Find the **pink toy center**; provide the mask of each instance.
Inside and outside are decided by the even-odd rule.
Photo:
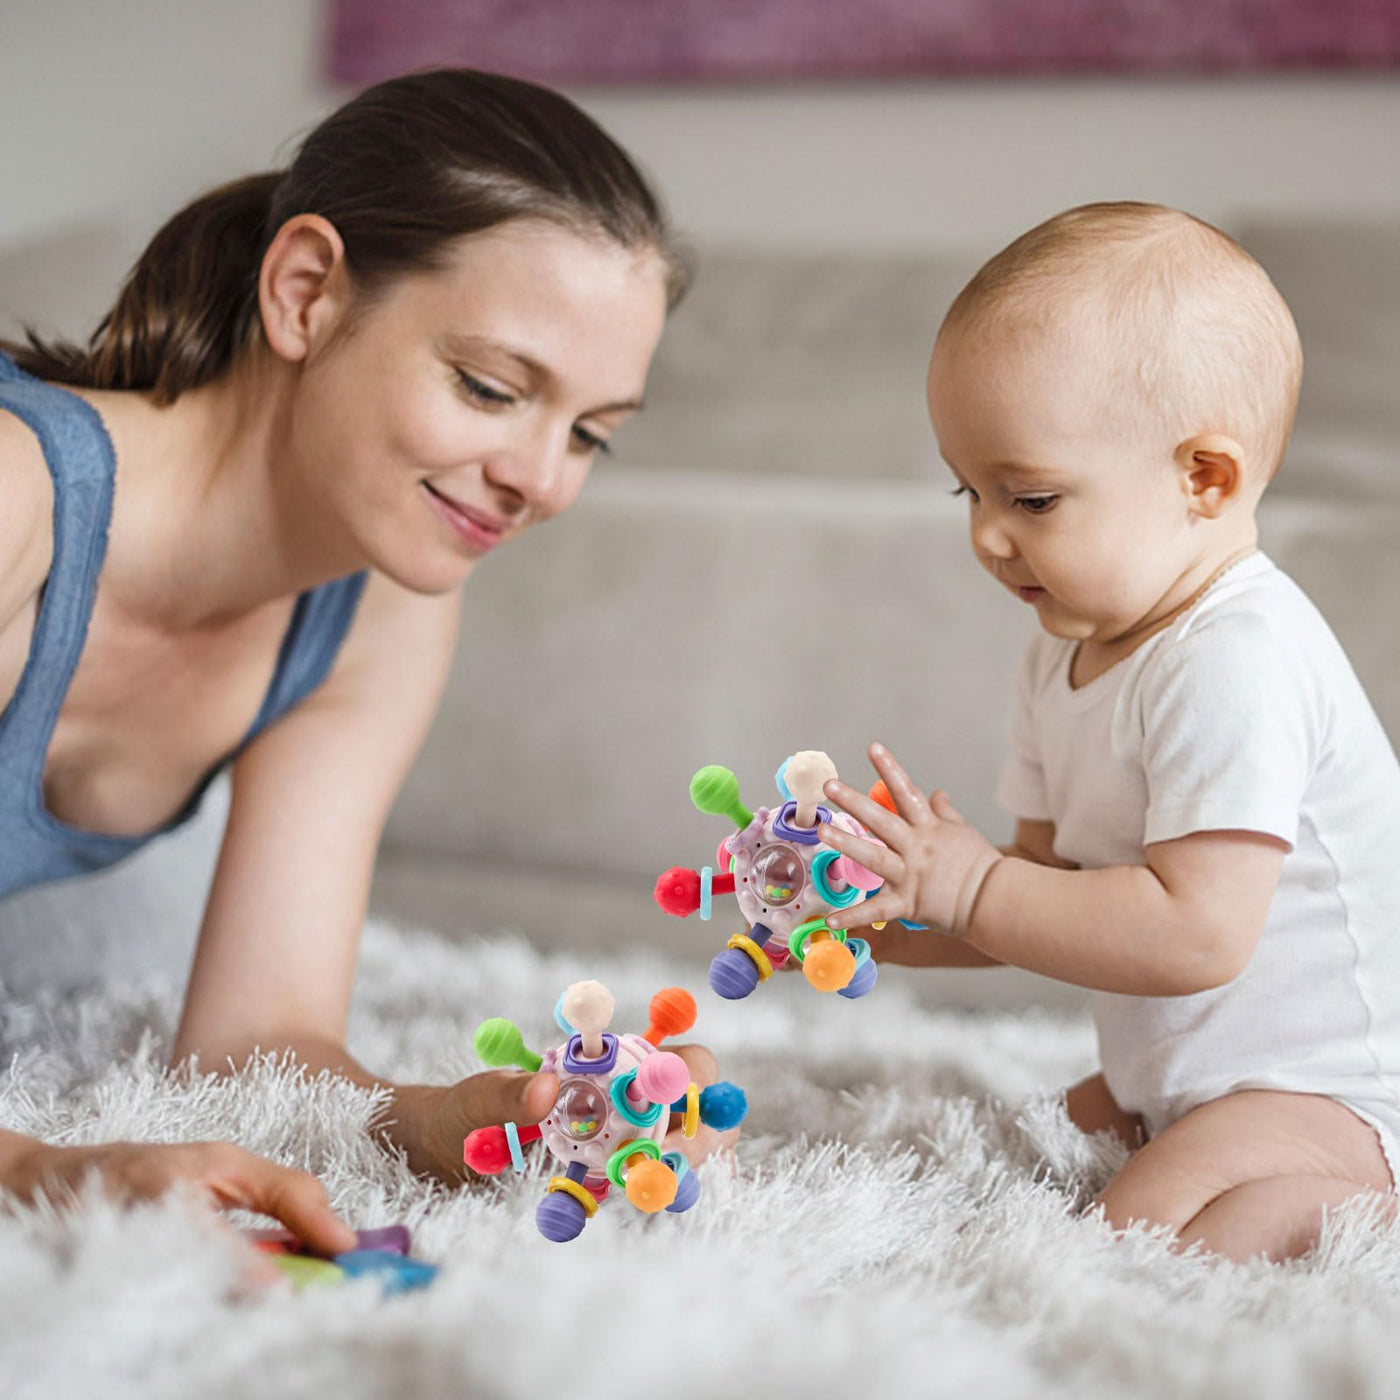
[[[588,1142],[604,1128],[610,1106],[606,1097],[596,1084],[582,1077],[565,1081],[560,1090],[555,1109],[559,1129],[572,1142]]]
[[[750,877],[754,893],[762,904],[771,908],[782,907],[800,896],[806,881],[806,867],[798,853],[790,847],[782,844],[772,844],[762,851],[754,861]]]

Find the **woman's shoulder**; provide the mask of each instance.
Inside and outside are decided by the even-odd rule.
[[[6,631],[18,616],[27,612],[49,573],[53,547],[53,486],[41,445],[32,431],[16,416],[0,408],[0,500],[4,500],[4,510],[0,512],[0,632]]]

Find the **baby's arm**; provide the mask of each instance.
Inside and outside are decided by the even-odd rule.
[[[1262,932],[1287,847],[1276,838],[1244,830],[1199,833],[1146,847],[1146,864],[1079,871],[1049,869],[1015,858],[1002,858],[989,872],[976,899],[965,939],[984,952],[1027,969],[1094,989],[1137,995],[1187,995],[1225,984],[1244,970]]]
[[[1203,832],[1146,847],[1146,864],[1085,871],[1050,867],[996,850],[958,815],[943,793],[927,800],[886,750],[874,745],[870,755],[900,809],[894,815],[842,783],[828,785],[827,794],[863,821],[887,846],[883,849],[826,825],[822,838],[885,878],[885,888],[864,906],[828,918],[834,928],[863,919],[906,917],[940,926],[990,958],[1091,988],[1137,995],[1185,995],[1227,983],[1244,968],[1261,933],[1287,846],[1278,839],[1247,831]]]

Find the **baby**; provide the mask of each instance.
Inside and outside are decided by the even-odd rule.
[[[875,899],[827,919],[833,928],[907,917],[935,930],[884,940],[886,956],[933,965],[1010,963],[1092,989],[1103,1071],[1068,1091],[1068,1113],[1084,1131],[1114,1130],[1136,1151],[1098,1199],[1113,1226],[1142,1221],[1233,1258],[1296,1256],[1316,1242],[1323,1213],[1360,1192],[1393,1192],[1400,1151],[1400,764],[1339,644],[1307,596],[1258,549],[1254,512],[1288,444],[1301,376],[1301,346],[1287,306],[1262,269],[1231,239],[1200,220],[1161,206],[1120,202],[1072,209],[1028,232],[985,265],[955,300],[937,336],[928,377],[928,406],[941,451],[968,503],[973,553],[992,577],[1034,609],[1040,624],[1019,674],[1010,753],[996,796],[1017,818],[1015,845],[998,851],[937,792],[927,799],[884,747],[870,749],[899,814],[834,781],[824,790],[886,843],[882,848],[827,824],[821,836],[887,881]]]

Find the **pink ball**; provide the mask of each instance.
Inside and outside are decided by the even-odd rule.
[[[635,1083],[647,1100],[653,1103],[671,1104],[685,1093],[691,1081],[689,1068],[681,1057],[669,1051],[659,1051],[643,1060],[638,1070]]]

